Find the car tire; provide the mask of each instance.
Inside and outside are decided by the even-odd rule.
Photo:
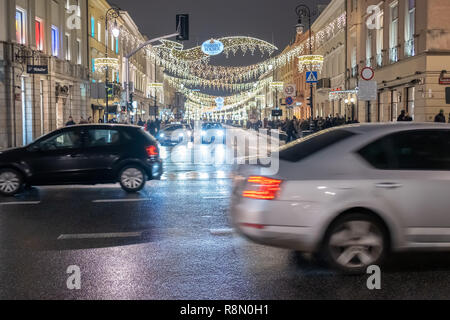
[[[2,169],[0,172],[0,194],[7,196],[13,196],[20,192],[24,185],[23,177],[21,173],[13,169]]]
[[[140,191],[144,188],[147,181],[146,174],[143,169],[139,166],[135,165],[130,165],[125,167],[120,171],[119,176],[119,182],[123,190],[129,193],[136,193]]]
[[[369,266],[374,265],[381,266],[386,258],[389,248],[389,242],[388,231],[382,222],[375,217],[367,214],[353,213],[341,217],[332,223],[325,236],[322,247],[321,255],[326,264],[334,269],[347,274],[365,274]]]

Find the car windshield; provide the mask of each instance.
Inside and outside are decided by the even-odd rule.
[[[280,148],[280,159],[291,162],[297,162],[302,160],[317,152],[318,152],[334,144],[342,141],[354,135],[354,133],[344,129],[328,129],[320,132],[295,141]]]
[[[218,129],[222,129],[222,125],[218,123],[204,123],[202,127],[203,130]]]
[[[169,131],[167,132],[179,130],[182,129],[183,129],[185,128],[181,125],[175,125],[168,127],[163,130],[165,131]]]

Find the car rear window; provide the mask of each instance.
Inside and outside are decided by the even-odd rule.
[[[332,129],[330,130],[325,130],[320,132],[298,140],[291,143],[285,146],[280,149],[280,159],[291,162],[297,162],[302,160],[324,149],[355,135],[356,134],[344,129]]]

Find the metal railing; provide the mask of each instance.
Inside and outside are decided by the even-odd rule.
[[[390,48],[390,61],[391,63],[395,63],[398,62],[399,58],[398,52],[399,53],[398,47],[392,47],[394,48]]]
[[[411,39],[405,42],[405,56],[410,57],[415,56],[415,40],[413,39]]]

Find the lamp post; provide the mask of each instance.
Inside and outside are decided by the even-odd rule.
[[[114,18],[114,25],[111,31],[114,38],[118,38],[120,34],[120,30],[117,24],[117,20],[120,16],[121,9],[117,7],[112,7],[108,9],[105,15],[105,28],[106,46],[106,50],[105,57],[108,58],[108,53],[109,35],[108,30],[109,32],[109,20]],[[109,121],[109,67],[110,66],[106,65],[105,87],[106,93],[106,107],[105,114],[106,112],[105,122],[108,123]]]
[[[303,23],[303,18],[306,17],[308,18],[309,28],[309,54],[311,55],[313,54],[312,39],[312,32],[311,27],[312,21],[312,17],[310,8],[307,6],[302,4],[302,5],[297,6],[295,10],[298,17],[298,22],[296,26],[297,32],[303,32],[305,28],[304,24]],[[313,122],[314,114],[314,105],[313,92],[314,86],[312,82],[310,85],[310,97],[311,119],[311,123]],[[312,70],[312,64],[311,66],[311,72]]]

